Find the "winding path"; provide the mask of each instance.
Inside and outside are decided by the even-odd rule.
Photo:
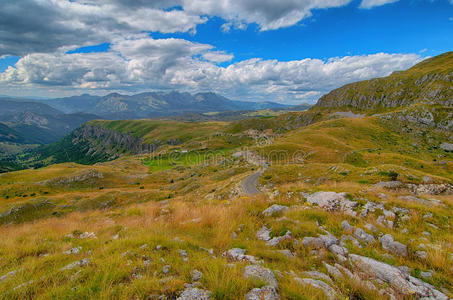
[[[264,170],[260,170],[252,174],[245,178],[242,182],[242,189],[245,194],[250,195],[254,195],[260,193],[260,192],[257,188],[257,184],[259,177],[263,174]]]

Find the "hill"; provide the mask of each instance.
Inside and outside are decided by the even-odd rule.
[[[371,112],[382,111],[410,106],[416,104],[424,104],[444,106],[453,106],[453,52],[449,52],[426,60],[405,71],[395,72],[387,77],[368,80],[349,84],[334,90],[320,98],[316,104],[316,108],[333,109],[347,109],[360,111],[367,110]]]

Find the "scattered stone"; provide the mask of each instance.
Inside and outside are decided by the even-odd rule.
[[[352,264],[360,271],[366,274],[372,278],[378,279],[390,285],[395,290],[397,294],[401,294],[407,296],[413,296],[418,298],[429,297],[436,299],[446,300],[449,298],[444,294],[437,290],[431,285],[411,276],[395,267],[385,263],[375,260],[371,258],[353,254],[350,254],[349,257]]]
[[[325,235],[320,235],[319,237],[323,242],[325,247],[328,248],[332,245],[336,244],[337,246],[339,243],[339,242],[337,238],[331,234],[327,232],[329,234]]]
[[[348,255],[348,250],[345,248],[335,244],[333,244],[327,249],[331,252],[341,261],[346,262]]]
[[[184,262],[187,262],[188,261],[188,257],[187,252],[186,250],[179,249],[178,251],[180,255],[181,255]]]
[[[349,231],[353,229],[354,227],[349,224],[347,220],[344,220],[341,224],[343,231]]]
[[[248,300],[280,300],[280,297],[277,292],[274,286],[265,286],[261,288],[256,288],[252,289],[248,294],[247,292],[245,299]]]
[[[428,219],[433,218],[433,214],[432,213],[428,213],[423,216],[424,219]]]
[[[90,259],[89,258],[85,258],[85,259],[80,260],[67,265],[59,270],[61,271],[70,270],[77,267],[83,267],[89,264],[90,263]]]
[[[381,225],[382,226],[388,227],[389,228],[393,228],[394,222],[390,220],[385,219],[385,218],[386,217],[382,216],[382,215],[377,218],[377,223]]]
[[[281,242],[285,240],[288,240],[292,239],[292,235],[291,231],[288,230],[283,236],[275,237],[266,242],[266,245],[269,246],[276,246]]]
[[[398,255],[405,257],[407,256],[407,246],[399,242],[395,241],[394,240],[393,236],[389,234],[387,234],[379,238],[380,241],[383,249],[392,253]]]
[[[373,224],[368,223],[363,227],[368,230],[375,233],[379,231],[378,230]]]
[[[63,252],[63,254],[79,254],[81,252],[82,248],[80,245],[79,247],[75,247],[66,251]]]
[[[336,293],[334,289],[324,282],[323,281],[306,278],[300,278],[296,277],[295,280],[296,281],[302,284],[311,286],[318,289],[321,289],[329,299],[337,299]]]
[[[361,244],[360,243],[357,239],[350,235],[342,235],[340,244],[341,246],[345,247],[348,241],[349,241],[355,246],[353,247],[362,248]]]
[[[328,275],[318,271],[306,271],[301,273],[304,275],[313,278],[318,279],[322,279],[329,282],[329,283],[333,283],[331,279]]]
[[[148,244],[144,244],[139,247],[139,248],[143,250],[148,248]]]
[[[276,252],[282,254],[287,257],[290,258],[294,258],[295,256],[291,251],[287,249],[282,249],[284,250],[276,250]]]
[[[199,281],[203,276],[203,275],[200,271],[196,270],[193,270],[192,273],[192,281]]]
[[[13,276],[17,274],[19,272],[23,270],[24,269],[18,269],[20,270],[15,270],[11,271],[4,275],[0,277],[0,283],[8,278]]]
[[[265,283],[270,286],[277,288],[278,284],[273,272],[269,269],[261,266],[259,265],[249,265],[244,268],[244,276],[248,279],[253,279],[258,280]]]
[[[163,265],[162,271],[164,274],[168,274],[170,272],[171,266],[169,265],[165,265],[164,267]]]
[[[86,232],[82,233],[79,237],[81,239],[97,238],[94,232]]]
[[[428,194],[431,195],[452,194],[453,192],[453,187],[451,184],[445,183],[438,184],[434,184],[430,183],[432,184],[408,184],[408,188],[410,192],[416,195],[424,195]]]
[[[407,228],[402,228],[404,229],[400,232],[404,234],[410,233],[409,232]]]
[[[262,212],[263,215],[268,216],[273,216],[274,214],[278,214],[289,210],[289,207],[281,205],[275,204],[274,204]]]
[[[337,280],[339,280],[340,281],[344,279],[344,277],[340,270],[337,268],[324,262],[324,266],[326,267],[328,274]]]
[[[441,145],[440,143],[440,148],[445,151],[449,152],[453,151],[453,144],[451,143],[442,143]]]
[[[207,300],[211,299],[211,292],[196,288],[190,287],[183,290],[183,291],[177,299],[178,300]]]
[[[347,193],[325,192],[321,191],[308,196],[307,201],[312,204],[315,204],[324,209],[328,211],[342,211],[351,215],[355,216],[356,212],[352,209],[357,206],[357,202],[351,201],[346,198]]]
[[[321,238],[311,237],[304,237],[302,241],[302,245],[306,247],[309,247],[317,249],[324,247],[324,242]]]
[[[398,268],[398,269],[406,273],[406,274],[410,274],[411,272],[411,268],[407,266],[400,266],[396,268]]]
[[[375,238],[371,235],[367,233],[363,230],[360,228],[356,228],[356,229],[354,232],[354,236],[361,241],[367,243],[373,243],[375,242]]]
[[[421,273],[420,271],[420,276],[423,278],[432,278],[433,274],[433,272],[431,271],[422,271]]]
[[[430,232],[425,231],[421,233],[423,234],[423,235],[428,237],[432,235],[431,234]]]
[[[428,253],[425,251],[416,251],[415,254],[417,257],[423,260],[426,260],[428,256]]]
[[[256,235],[257,239],[265,241],[268,241],[272,238],[270,237],[271,231],[267,226],[263,226],[263,227],[259,229]]]
[[[234,261],[248,261],[255,264],[260,263],[255,257],[250,255],[245,255],[246,251],[245,249],[237,248],[233,248],[223,253],[222,256],[226,257],[231,260]]]
[[[383,200],[387,200],[387,195],[384,193],[378,193],[377,195],[379,199]]]
[[[393,189],[397,189],[402,187],[402,182],[398,181],[389,181],[385,182],[380,182],[374,185],[374,186],[378,188]]]

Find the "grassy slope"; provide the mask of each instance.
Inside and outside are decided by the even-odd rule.
[[[415,147],[411,143],[422,142],[411,136],[393,132],[373,118],[330,120],[288,132],[274,141],[273,145],[256,148],[265,155],[273,150],[309,153],[304,163],[285,165],[275,164],[263,175],[263,183],[272,183],[281,195],[272,199],[264,195],[243,198],[233,192],[237,185],[253,168],[244,161],[227,154],[228,164],[214,160],[200,164],[178,164],[170,169],[149,171],[142,163],[143,156],[122,158],[114,161],[90,166],[71,164],[55,165],[38,170],[28,170],[3,174],[0,178],[0,203],[3,208],[35,201],[47,200],[59,206],[25,210],[23,217],[14,220],[22,224],[0,227],[0,234],[4,237],[0,242],[0,274],[23,268],[20,272],[0,284],[0,294],[8,298],[94,298],[145,299],[151,294],[165,294],[170,297],[175,296],[191,278],[191,270],[197,269],[203,272],[202,287],[212,291],[215,299],[237,299],[257,285],[242,276],[244,263],[237,263],[231,268],[220,254],[231,247],[244,247],[249,254],[262,258],[265,266],[283,272],[279,278],[280,294],[283,299],[325,299],[320,291],[296,284],[287,270],[297,274],[314,268],[325,272],[322,261],[334,261],[326,251],[314,258],[305,247],[286,244],[276,247],[291,249],[298,257],[291,259],[279,254],[255,239],[255,233],[264,224],[271,226],[275,235],[290,229],[297,239],[322,233],[317,224],[324,225],[327,230],[339,236],[341,232],[340,222],[345,219],[362,228],[367,221],[375,224],[382,232],[394,235],[397,240],[408,244],[411,255],[407,258],[387,258],[381,246],[371,245],[360,249],[348,244],[349,252],[370,256],[393,264],[411,266],[413,276],[419,276],[420,271],[432,269],[436,275],[428,282],[452,290],[453,275],[449,269],[448,253],[453,252],[452,213],[453,202],[450,196],[431,196],[447,203],[445,207],[431,207],[399,200],[397,196],[408,192],[388,192],[387,204],[411,208],[412,220],[408,223],[399,223],[395,231],[379,226],[371,216],[365,219],[324,212],[314,207],[306,207],[301,191],[331,190],[348,192],[353,198],[380,202],[377,193],[383,191],[371,189],[371,184],[379,180],[389,180],[389,170],[396,170],[403,181],[416,182],[429,173],[436,181],[451,181],[453,177],[452,155],[433,148],[428,143]],[[348,280],[336,283],[340,292],[351,298],[371,299],[379,296]],[[422,231],[431,231],[430,242],[439,248],[428,250],[428,261],[421,261],[413,255]],[[273,203],[300,206],[286,213],[287,220],[262,216],[261,211]],[[71,178],[88,170],[101,171],[104,177],[62,184],[64,178]],[[58,271],[62,267],[86,256],[92,260],[88,266],[68,271]],[[429,211],[435,215],[430,222],[441,228],[437,231],[428,226],[422,216]],[[96,233],[97,239],[80,240],[76,234],[87,231]],[[81,254],[65,255],[61,252],[77,246],[83,246]],[[332,165],[350,171],[346,175],[329,171]],[[186,249],[190,260],[183,263],[178,249]],[[439,155],[449,163],[439,166],[434,160]],[[172,266],[167,276],[160,271],[166,263]],[[200,247],[214,249],[214,259]],[[151,261],[150,266],[144,267],[142,255]],[[30,280],[34,282],[15,290],[13,288]],[[130,131],[133,126],[124,126],[117,130]],[[142,274],[143,278],[132,278],[133,272]],[[154,251],[155,245],[162,245],[164,250]],[[399,231],[404,227],[410,231],[405,235]],[[64,235],[75,232],[73,239]],[[236,230],[242,223],[243,231]],[[238,238],[231,237],[235,230]],[[107,126],[119,126],[113,122]],[[167,137],[175,138],[172,132]]]
[[[362,111],[367,110],[370,114],[378,112],[382,112],[395,109],[399,106],[407,106],[419,103],[420,101],[435,102],[441,104],[447,101],[451,101],[452,93],[452,87],[451,74],[453,70],[453,52],[449,52],[426,60],[405,71],[396,72],[387,77],[379,78],[348,84],[338,89],[334,90],[320,98],[315,108],[324,108],[337,109],[340,107],[355,111]]]

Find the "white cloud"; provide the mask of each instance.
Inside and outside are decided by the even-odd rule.
[[[311,11],[315,9],[323,9],[335,7],[340,7],[350,3],[351,0],[281,0],[277,1],[273,0],[231,0],[227,1],[211,0],[181,0],[184,10],[190,13],[201,15],[219,16],[228,21],[222,28],[225,31],[229,31],[232,26],[240,29],[245,27],[245,24],[255,23],[258,24],[261,30],[272,30],[291,26],[296,24],[305,18],[311,16]]]
[[[60,52],[49,54],[31,54],[21,58],[15,66],[0,74],[0,93],[17,88],[34,90],[49,89],[64,91],[70,90],[74,93],[85,92],[104,93],[112,90],[125,92],[130,91],[161,90],[176,89],[182,91],[214,91],[233,99],[270,100],[291,103],[297,103],[316,100],[322,94],[350,82],[388,75],[393,71],[405,69],[420,61],[421,56],[413,54],[392,54],[380,53],[372,55],[333,58],[326,61],[315,59],[307,59],[284,62],[273,60],[251,59],[234,63],[224,68],[216,64],[231,59],[232,55],[216,50],[212,45],[195,43],[180,39],[154,39],[147,37],[119,40],[112,45],[110,53],[67,54]]]
[[[399,1],[400,0],[362,0],[361,5],[360,3],[360,8],[366,9],[370,9],[374,7],[380,6],[392,3]]]

